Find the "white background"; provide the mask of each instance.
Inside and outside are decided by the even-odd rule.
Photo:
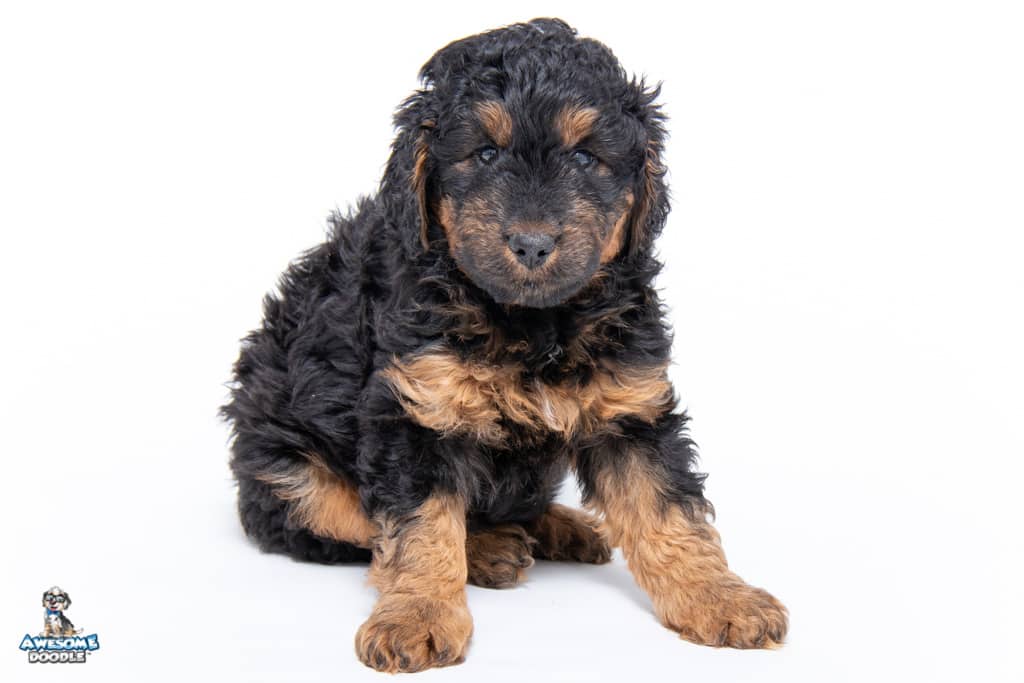
[[[612,47],[628,69],[662,81],[672,136],[667,155],[675,206],[660,249],[668,264],[660,283],[677,331],[674,377],[689,409],[730,562],[742,576],[776,593],[792,610],[790,642],[778,652],[738,652],[693,646],[659,626],[620,558],[604,568],[538,563],[526,584],[510,591],[468,590],[477,629],[466,665],[420,675],[423,680],[1021,681],[1022,508],[1024,296],[1024,22],[1016,3],[937,2],[615,4],[540,2],[391,5],[219,3],[4,3],[0,16],[0,319],[3,559],[0,563],[0,679],[5,680],[385,680],[356,662],[352,637],[374,602],[362,566],[322,567],[261,554],[245,540],[235,518],[224,427],[215,419],[240,336],[259,322],[261,298],[290,259],[322,238],[326,213],[374,190],[389,150],[391,110],[415,87],[418,66],[451,39],[538,15],[559,15]],[[70,617],[103,645],[84,666],[27,664],[17,644],[42,626],[41,592],[56,583],[72,593]]]

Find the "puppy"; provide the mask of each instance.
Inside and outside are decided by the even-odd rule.
[[[74,636],[82,631],[75,629],[74,625],[64,613],[64,610],[70,607],[71,601],[70,596],[58,587],[54,586],[43,594],[42,605],[45,609],[44,624],[44,629],[40,636],[50,638]]]
[[[293,263],[265,303],[264,321],[243,342],[229,402],[221,411],[233,428],[232,460],[242,527],[264,549],[318,562],[371,561],[369,576],[381,595],[372,613],[356,634],[356,654],[367,665],[383,671],[416,671],[463,661],[473,628],[464,585],[507,587],[521,582],[534,558],[600,563],[618,546],[663,624],[694,643],[742,648],[772,647],[784,641],[787,610],[766,591],[749,586],[728,568],[695,465],[696,452],[666,372],[670,357],[670,328],[653,282],[660,265],[651,252],[669,211],[661,154],[665,132],[655,90],[627,76],[609,49],[557,20],[539,19],[455,41],[435,54],[421,70],[423,87],[405,101],[396,115],[397,136],[377,195],[362,199],[350,215],[332,217],[329,238]],[[570,470],[579,479],[589,514],[552,503],[557,487]]]

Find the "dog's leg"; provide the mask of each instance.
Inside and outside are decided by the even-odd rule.
[[[573,561],[598,564],[607,563],[611,558],[611,550],[607,536],[600,528],[599,521],[588,513],[552,502],[541,516],[526,525],[526,531],[537,540],[534,550],[534,558],[558,561]]]
[[[368,666],[387,672],[411,672],[463,661],[472,631],[472,620],[466,604],[465,586],[467,578],[465,504],[456,494],[434,492],[413,513],[397,516],[379,515],[381,532],[375,540],[369,578],[381,593],[371,615],[356,634],[356,650],[359,657]]]
[[[699,492],[701,479],[689,472],[692,456],[689,440],[674,434],[657,441],[645,441],[639,437],[612,437],[579,453],[577,472],[584,487],[585,503],[603,514],[614,545],[620,546],[635,578],[651,597],[658,620],[690,641],[707,645],[746,648],[774,647],[783,641],[787,628],[787,613],[782,604],[766,591],[750,586],[728,568],[717,531],[705,519],[710,507]]]

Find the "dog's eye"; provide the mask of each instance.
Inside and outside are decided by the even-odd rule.
[[[485,146],[475,152],[477,157],[483,164],[490,164],[495,160],[498,154],[498,150],[491,146]]]
[[[596,162],[596,157],[588,151],[583,149],[577,149],[572,154],[572,161],[579,166],[585,168],[590,166]]]

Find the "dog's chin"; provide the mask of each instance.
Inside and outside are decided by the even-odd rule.
[[[554,307],[566,302],[584,288],[587,278],[577,278],[568,280],[553,282],[548,281],[540,282],[526,281],[502,283],[496,282],[483,283],[477,282],[478,286],[488,293],[496,303],[527,308],[541,309]]]

